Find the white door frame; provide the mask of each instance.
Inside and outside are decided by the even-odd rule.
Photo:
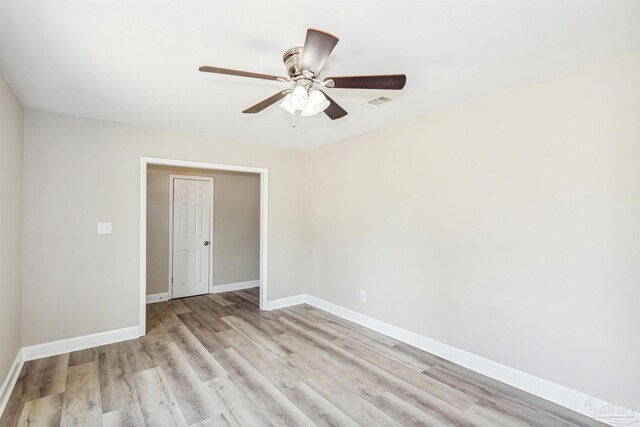
[[[186,179],[202,181],[206,181],[210,183],[210,225],[209,240],[210,244],[209,265],[209,282],[207,292],[212,294],[213,282],[213,245],[214,209],[214,178],[205,176],[170,174],[169,177],[169,262],[169,275],[168,279],[169,289],[169,299],[173,299],[173,255],[174,207],[174,179]]]
[[[251,173],[260,174],[260,310],[267,310],[268,262],[268,168],[263,168],[221,164],[193,161],[147,157],[140,157],[140,257],[139,261],[140,277],[139,313],[140,335],[146,335],[146,261],[147,249],[146,245],[147,227],[147,173],[148,165],[156,165],[182,167],[201,169]]]

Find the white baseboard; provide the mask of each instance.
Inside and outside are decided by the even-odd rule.
[[[149,304],[160,302],[169,300],[169,292],[163,292],[165,293],[148,294],[146,297],[146,303]]]
[[[241,282],[232,283],[220,285],[213,285],[211,293],[218,293],[225,292],[234,291],[252,288],[260,287],[260,279],[256,280],[253,280]]]
[[[15,359],[0,389],[0,417],[1,417],[7,405],[12,392],[18,379],[24,363],[23,353],[23,349],[20,349],[17,354]]]
[[[268,302],[268,310],[276,309],[305,303],[408,344],[474,371],[547,400],[586,416],[611,425],[626,425],[636,422],[640,422],[640,412],[625,408],[599,395],[592,395],[574,390],[466,351],[398,327],[310,295],[303,294],[276,300]]]
[[[141,330],[140,326],[133,326],[120,329],[56,341],[25,347],[22,350],[24,360],[27,361],[94,347],[137,338],[145,334]]]
[[[285,308],[291,306],[302,304],[307,302],[309,296],[305,294],[302,294],[294,296],[273,300],[267,301],[267,310],[273,310],[281,308]]]

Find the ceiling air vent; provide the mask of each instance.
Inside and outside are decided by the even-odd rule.
[[[380,106],[392,100],[386,97],[382,96],[378,98],[376,98],[361,105],[363,106],[370,109],[374,109],[379,107]]]

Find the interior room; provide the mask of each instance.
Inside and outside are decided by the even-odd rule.
[[[640,424],[640,27],[639,1],[121,1],[0,0],[0,426],[414,426],[624,426]]]

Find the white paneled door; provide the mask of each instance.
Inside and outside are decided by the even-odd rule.
[[[213,182],[212,178],[189,177],[177,178],[172,176],[173,186],[173,222],[172,245],[172,297],[176,298],[209,293],[211,261],[211,226]]]

